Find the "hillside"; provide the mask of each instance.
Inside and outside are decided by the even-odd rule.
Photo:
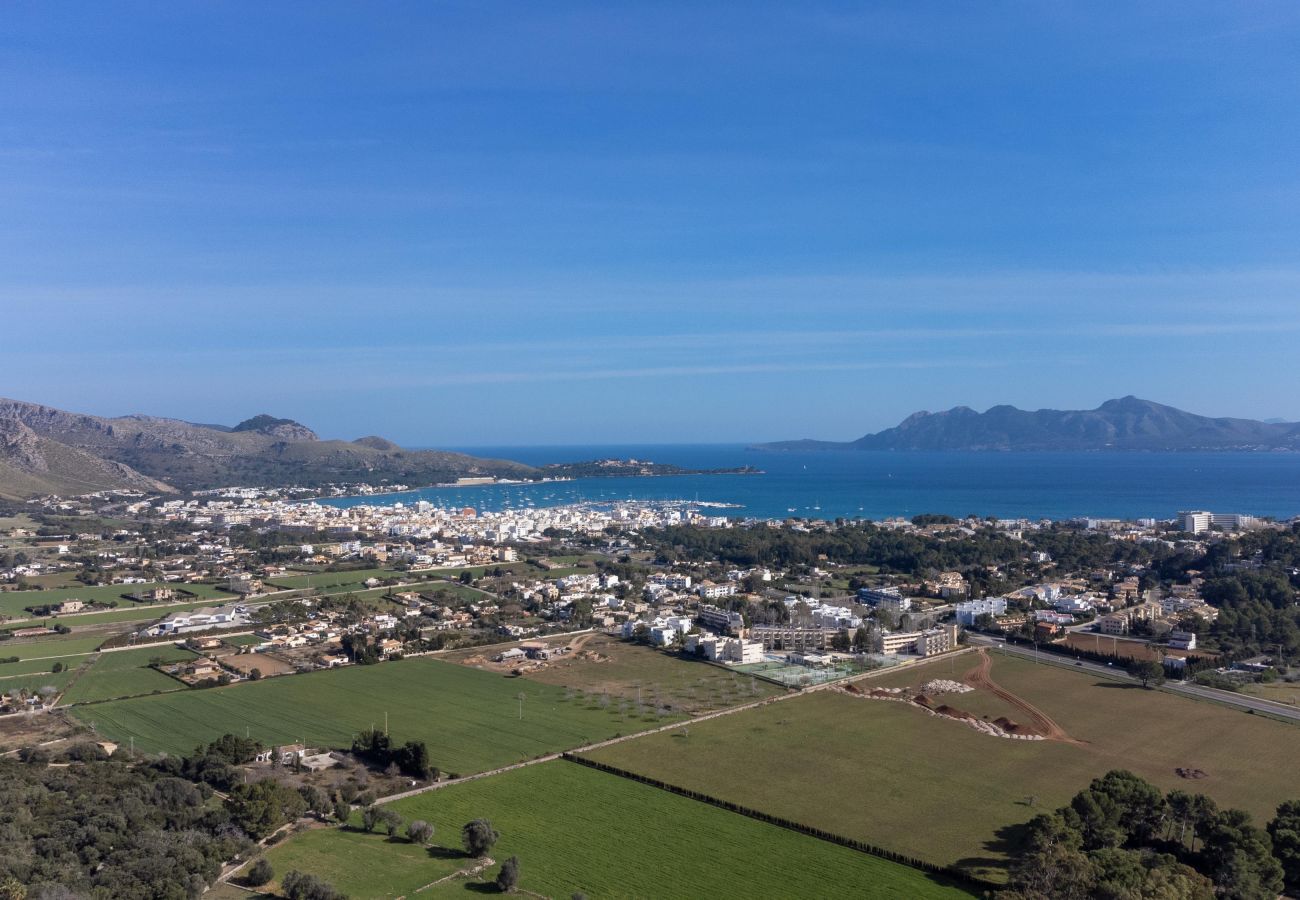
[[[1300,450],[1300,423],[1268,423],[1247,419],[1206,417],[1131,396],[1107,401],[1094,410],[1023,410],[1005,405],[992,407],[982,414],[962,405],[940,413],[917,412],[892,428],[848,442],[788,441],[756,445],[756,449],[769,450],[1136,450],[1161,451],[1210,450]]]
[[[79,414],[27,402],[0,399],[0,497],[19,498],[48,493],[80,493],[111,488],[137,488],[145,490],[192,490],[239,484],[272,486],[290,484],[312,486],[331,482],[431,484],[468,476],[535,477],[537,471],[523,464],[431,450],[412,451],[375,436],[356,441],[322,440],[308,428],[294,421],[259,414],[231,428],[139,415],[110,418]]]

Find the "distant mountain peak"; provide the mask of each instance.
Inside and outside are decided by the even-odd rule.
[[[191,490],[236,485],[313,485],[346,482],[427,485],[469,476],[533,477],[537,469],[507,460],[487,460],[456,453],[431,450],[411,451],[376,436],[353,442],[320,440],[312,430],[293,420],[260,413],[232,428],[205,426],[179,420],[138,415],[109,418],[73,413],[42,405],[0,398],[0,497],[20,498],[49,493],[72,494],[125,486],[148,491]]]
[[[1271,423],[1235,418],[1210,418],[1130,395],[1105,401],[1096,410],[1023,410],[1003,403],[980,413],[962,405],[940,413],[917,412],[907,417],[898,426],[848,442],[797,441],[758,445],[762,449],[1002,450],[1300,450],[1300,424],[1287,422]]]
[[[285,440],[295,441],[306,440],[311,441],[318,440],[317,434],[309,428],[291,419],[274,417],[264,413],[242,421],[231,429],[234,432],[257,432]]]

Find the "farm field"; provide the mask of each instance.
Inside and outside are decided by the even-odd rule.
[[[395,578],[403,579],[409,574],[392,569],[380,568],[370,568],[347,571],[327,572],[314,572],[295,575],[273,576],[263,580],[268,588],[295,589],[310,588],[314,590],[326,590],[334,592],[363,588],[364,582],[370,578],[384,579]]]
[[[673,657],[653,648],[633,644],[599,633],[547,641],[558,646],[570,644],[576,647],[574,654],[548,663],[542,668],[526,671],[524,678],[596,695],[604,695],[634,703],[639,698],[650,707],[666,706],[674,712],[696,715],[781,693],[781,688],[759,679],[746,677],[708,663]],[[478,656],[489,659],[504,648],[492,647],[458,652],[459,661]]]
[[[8,694],[14,691],[22,691],[35,692],[47,686],[62,689],[68,682],[72,676],[72,671],[65,671],[58,673],[47,672],[41,673],[22,675],[0,679],[0,693]]]
[[[252,646],[262,643],[264,639],[251,634],[239,634],[235,635],[222,635],[223,642],[229,645],[237,647]]]
[[[0,680],[11,676],[44,673],[50,673],[54,662],[62,663],[66,668],[76,668],[89,657],[90,653],[84,653],[79,655],[63,657],[56,660],[42,659],[30,659],[12,663],[0,663]],[[0,651],[0,658],[7,658],[8,654]]]
[[[100,602],[117,601],[120,607],[128,606],[138,609],[146,609],[150,606],[125,599],[123,595],[152,588],[153,584],[79,586],[37,591],[16,591],[0,592],[0,614],[18,619],[31,616],[24,611],[27,606],[47,605],[69,599]],[[195,594],[197,599],[222,597],[229,598],[234,597],[212,585],[202,584],[168,585]],[[74,616],[58,617],[71,620]]]
[[[1260,683],[1243,685],[1240,693],[1293,706],[1300,705],[1300,683],[1292,682],[1277,681],[1272,683]]]
[[[1300,794],[1292,763],[1300,747],[1300,728],[1221,707],[1021,659],[999,656],[992,660],[991,678],[1047,714],[1075,741],[1020,741],[988,736],[958,722],[933,716],[902,703],[867,700],[828,690],[692,726],[687,737],[675,730],[595,751],[592,758],[940,864],[957,864],[977,875],[999,878],[1005,859],[998,832],[1023,823],[1041,809],[1062,805],[1091,779],[1113,768],[1127,768],[1165,788],[1207,793],[1221,805],[1245,808],[1261,823],[1271,817],[1278,801]],[[974,653],[890,673],[860,685],[917,685],[931,678],[959,677],[978,661]],[[943,702],[975,714],[1025,719],[1022,712],[983,691],[942,696]],[[1176,767],[1201,768],[1209,777],[1189,782],[1176,774]],[[744,747],[744,766],[715,765]]]
[[[83,655],[96,649],[105,640],[104,636],[95,636],[85,637],[73,635],[57,635],[36,640],[17,640],[0,641],[0,657],[18,656],[21,660],[76,655]]]
[[[141,697],[73,708],[72,715],[94,724],[102,735],[120,741],[135,737],[137,750],[181,753],[228,732],[245,733],[269,745],[300,741],[320,747],[348,747],[355,732],[382,724],[387,711],[390,733],[397,742],[419,738],[427,743],[432,764],[446,772],[463,774],[480,771],[652,727],[662,722],[652,712],[641,718],[600,706],[594,698],[566,697],[563,688],[491,674],[426,657],[366,666],[356,666],[209,689]]]
[[[62,699],[63,704],[93,702],[153,693],[157,691],[187,690],[183,683],[149,667],[150,660],[160,658],[165,662],[174,662],[196,658],[197,654],[185,649],[171,645],[162,645],[152,647],[104,653],[83,673]]]
[[[1215,658],[1218,654],[1205,650],[1184,651],[1135,640],[1116,639],[1095,633],[1072,632],[1059,644],[1070,649],[1076,649],[1111,655],[1130,660],[1159,661],[1161,656],[1185,658],[1198,656],[1202,657]]]
[[[275,870],[276,879],[262,890],[278,890],[280,877],[292,870],[316,874],[351,898],[391,898],[404,895],[472,864],[461,852],[438,854],[401,839],[391,840],[380,829],[374,833],[331,827],[302,832],[270,849],[265,855]],[[458,824],[453,831],[434,836],[435,842],[459,842]],[[241,897],[257,896],[241,892]]]
[[[520,858],[522,889],[551,897],[567,897],[579,891],[593,897],[697,897],[720,896],[818,898],[843,893],[847,884],[861,897],[958,898],[971,895],[916,870],[843,848],[625,779],[558,760],[431,792],[390,804],[405,820],[422,819],[435,825],[434,843],[451,849],[428,853],[382,836],[332,830],[302,834],[269,851],[268,857],[278,873],[296,867],[315,872],[352,896],[396,897],[470,864],[459,848],[459,827],[473,818],[488,818],[502,836],[490,855],[499,863],[513,854]],[[419,896],[470,897],[484,890],[481,881],[453,880]],[[499,865],[484,873],[490,880]]]
[[[74,629],[80,629],[84,627],[134,623],[147,623],[171,613],[184,611],[230,601],[211,598],[192,602],[165,604],[138,604],[125,601],[116,609],[99,612],[73,614],[55,617],[49,621],[64,625]]]

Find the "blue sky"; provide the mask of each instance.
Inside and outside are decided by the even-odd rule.
[[[954,406],[1088,407],[1129,392],[1209,414],[1300,418],[1295,348],[1300,331],[1300,11],[1293,3],[534,3],[7,3],[0,35],[0,333],[0,394],[105,415],[139,412],[231,423],[261,411],[296,418],[338,438],[378,433],[412,445],[655,442],[854,437],[895,423],[913,410]]]

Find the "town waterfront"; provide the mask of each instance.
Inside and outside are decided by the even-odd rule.
[[[1082,516],[1116,518],[1171,518],[1179,509],[1198,508],[1285,518],[1300,515],[1300,453],[979,452],[869,452],[857,451],[759,452],[740,445],[585,445],[457,448],[476,455],[512,459],[535,465],[603,458],[634,458],[698,469],[755,466],[763,475],[688,475],[645,478],[598,478],[559,482],[426,489],[372,497],[340,498],[320,501],[340,506],[425,500],[444,506],[470,506],[485,510],[623,500],[687,500],[728,504],[727,515],[764,518],[883,518],[923,513],[1064,519]]]

